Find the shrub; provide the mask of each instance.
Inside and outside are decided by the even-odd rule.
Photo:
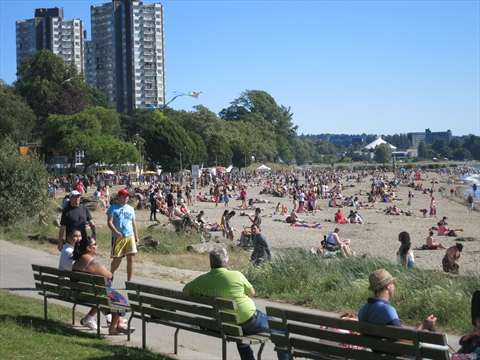
[[[46,180],[47,174],[44,163],[35,154],[21,155],[16,146],[10,139],[6,139],[0,142],[0,202],[2,205],[2,210],[0,213],[0,226],[8,226],[25,219],[36,216],[47,207],[48,188]]]

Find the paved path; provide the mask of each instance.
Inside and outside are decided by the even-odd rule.
[[[58,266],[59,256],[49,254],[39,250],[20,246],[0,239],[0,288],[25,296],[41,299],[35,288],[31,267],[32,263],[50,266]],[[179,356],[173,356],[173,340],[174,328],[158,325],[147,325],[147,345],[151,350],[184,360],[215,359],[221,359],[221,340],[185,331],[179,332]],[[141,322],[135,318],[132,322],[137,331],[132,334],[132,341],[127,343],[125,335],[108,339],[114,343],[137,346],[141,348]],[[150,284],[180,290],[184,288],[182,284],[159,280],[143,278],[135,276],[133,280]],[[119,286],[126,281],[126,273],[116,272],[114,287],[122,293],[127,292]],[[265,347],[262,357],[265,360],[275,360],[276,356],[273,350],[273,344],[268,343]],[[279,304],[256,298],[255,302],[258,309],[264,311],[266,305],[277,306]],[[239,359],[235,344],[228,343],[228,359]],[[449,343],[458,350],[458,336],[449,335]],[[281,307],[288,308],[306,310],[305,308],[282,304]],[[333,315],[329,313],[310,309],[312,313],[327,315]],[[108,330],[105,323],[102,323],[102,333],[106,334]],[[86,308],[78,307],[78,310],[86,312]],[[77,327],[85,330],[83,326],[77,325]],[[63,305],[67,304],[59,302]]]

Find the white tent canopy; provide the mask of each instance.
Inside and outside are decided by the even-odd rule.
[[[262,171],[270,170],[270,168],[262,164],[261,166],[256,169]]]
[[[390,144],[385,141],[380,137],[379,136],[376,140],[365,146],[365,149],[374,149],[378,146],[382,144],[387,144],[392,150],[396,150],[397,148],[394,146]]]

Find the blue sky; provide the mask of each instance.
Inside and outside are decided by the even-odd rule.
[[[245,90],[264,90],[280,104],[290,108],[299,134],[338,133],[356,134],[361,133],[389,134],[423,131],[428,127],[433,131],[452,130],[454,136],[470,134],[480,135],[479,17],[480,13],[479,1],[223,1],[164,1],[166,78],[167,100],[173,97],[173,91],[203,91],[199,98],[183,97],[177,99],[170,105],[176,109],[191,110],[193,105],[202,104],[217,114]],[[63,7],[66,19],[79,18],[83,20],[90,39],[90,6],[107,2],[90,0],[36,1],[0,0],[0,77],[8,83],[15,81],[15,21],[33,18],[35,8]]]

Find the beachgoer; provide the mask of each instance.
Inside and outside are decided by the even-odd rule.
[[[96,227],[90,212],[86,206],[80,203],[81,193],[74,189],[70,194],[70,200],[65,208],[63,209],[60,222],[60,227],[57,247],[60,252],[63,248],[64,232],[74,228],[80,230],[82,234],[82,238],[87,238],[86,226],[87,222],[92,232],[92,237],[96,239]]]
[[[468,206],[469,212],[472,212],[473,211],[474,199],[472,194],[469,194],[467,201],[468,201]]]
[[[125,189],[121,189],[117,194],[118,198],[117,202],[110,207],[107,212],[107,224],[112,233],[112,238],[111,242],[112,246],[110,257],[113,259],[111,263],[111,272],[113,275],[120,265],[124,256],[127,260],[127,280],[131,282],[134,271],[134,257],[137,252],[137,247],[139,243],[138,231],[135,216],[135,211],[132,206],[128,205],[129,195],[129,191]]]
[[[252,224],[260,226],[262,221],[262,218],[260,214],[261,213],[261,209],[260,208],[256,208],[255,211],[255,215],[252,219],[252,216],[249,215],[248,217],[252,223]]]
[[[475,323],[475,328],[471,331],[465,335],[460,338],[459,343],[462,347],[459,353],[468,354],[473,353],[480,354],[480,318],[476,318]]]
[[[413,268],[414,266],[414,260],[413,253],[411,247],[411,242],[409,233],[404,231],[405,232],[401,232],[398,236],[398,240],[402,243],[398,250],[397,255],[399,258],[399,264],[403,266],[404,264],[406,268]]]
[[[208,295],[222,294],[223,298],[235,300],[237,304],[237,309],[230,311],[238,315],[244,335],[251,335],[263,332],[277,332],[269,329],[268,322],[268,317],[261,311],[257,310],[252,298],[255,294],[254,288],[241,272],[228,270],[228,254],[225,248],[215,248],[210,253],[210,265],[211,269],[208,273],[201,275],[186,285],[183,290],[185,295],[207,296]],[[253,350],[249,344],[237,343],[237,349],[242,360],[254,359]],[[288,354],[282,352],[278,352],[276,357],[280,360],[284,360],[288,359]]]
[[[253,238],[253,253],[252,251],[251,259],[254,265],[258,265],[262,261],[267,261],[271,260],[271,250],[269,245],[264,234],[261,233],[261,227],[257,224],[251,225],[251,231]]]
[[[226,218],[225,225],[226,237],[232,241],[234,240],[234,233],[232,217],[236,215],[235,211],[230,211],[227,216]]]
[[[402,327],[396,311],[394,307],[390,303],[394,296],[395,292],[395,282],[396,278],[392,276],[389,272],[384,269],[378,269],[369,275],[369,290],[374,292],[374,297],[368,299],[366,304],[359,310],[358,320],[361,322],[372,324]],[[436,319],[434,315],[430,315],[420,324],[416,326],[416,330],[432,330],[435,325]]]
[[[108,287],[109,291],[108,297],[114,302],[120,302],[124,304],[128,304],[126,298],[111,287],[111,282],[113,278],[113,274],[102,264],[94,258],[98,251],[98,245],[95,239],[88,237],[76,243],[73,255],[74,263],[72,267],[72,271],[79,271],[89,273],[106,277],[108,279],[106,286]],[[109,329],[109,335],[118,335],[121,333],[128,334],[128,327],[122,317],[125,316],[125,313],[112,313],[112,317]],[[133,332],[135,329],[131,327],[129,332]]]
[[[463,249],[463,244],[457,242],[455,245],[448,248],[444,257],[442,260],[442,265],[444,272],[448,272],[458,274],[459,270],[459,262],[461,258]]]
[[[434,231],[430,230],[429,235],[426,239],[426,244],[428,249],[430,250],[443,249],[447,249],[447,247],[433,239],[434,233]]]
[[[340,241],[339,236],[338,234],[340,230],[339,228],[335,228],[334,230],[327,238],[325,246],[328,251],[333,251],[340,250],[343,256],[346,257],[351,257],[356,255],[354,253],[350,251],[349,245],[349,241]]]

